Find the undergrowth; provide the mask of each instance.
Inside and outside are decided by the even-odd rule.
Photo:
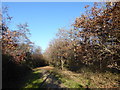
[[[63,70],[56,69],[52,70],[53,73],[56,78],[61,81],[64,86],[68,88],[120,88],[119,83],[119,74],[107,72],[103,73],[97,73],[99,72],[94,73],[90,71],[86,72],[77,73],[66,70]]]

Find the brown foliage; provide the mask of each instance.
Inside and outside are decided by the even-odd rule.
[[[120,69],[120,67],[118,64],[120,60],[120,52],[119,54],[120,48],[119,49],[120,41],[120,2],[109,2],[105,3],[95,3],[93,7],[89,9],[89,5],[86,6],[86,12],[83,14],[78,18],[76,18],[75,22],[73,25],[73,27],[75,27],[70,30],[61,29],[58,33],[57,35],[57,39],[53,40],[50,45],[46,52],[50,54],[47,56],[52,64],[53,62],[54,64],[61,61],[61,59],[64,63],[64,67],[65,65],[72,66],[79,66],[83,64],[88,65],[93,67],[93,69],[102,70],[106,70],[107,67],[111,65],[111,66],[115,68]],[[59,67],[60,65],[61,64],[56,65]]]

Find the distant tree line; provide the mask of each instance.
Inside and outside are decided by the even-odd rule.
[[[56,39],[50,42],[49,46],[44,54],[44,56],[48,61],[48,62],[56,67],[63,69],[63,68],[67,68],[72,70],[77,71],[81,69],[81,67],[89,67],[91,70],[96,71],[102,71],[102,72],[113,68],[116,70],[120,70],[120,2],[106,2],[102,3],[94,3],[93,7],[88,6],[90,5],[85,6],[86,12],[79,17],[77,17],[70,30],[60,29],[57,35]]]

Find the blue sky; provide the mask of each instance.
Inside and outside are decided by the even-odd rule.
[[[5,5],[9,7],[9,15],[13,17],[12,21],[11,28],[14,29],[16,25],[20,23],[24,23],[26,22],[28,23],[31,34],[30,40],[43,49],[41,50],[45,50],[47,47],[50,41],[54,38],[55,38],[55,34],[56,34],[59,28],[68,27],[73,23],[76,17],[80,16],[81,13],[84,13],[84,10],[86,9],[82,8],[86,5],[91,5],[94,3],[90,2],[91,3],[85,2],[51,2],[17,2],[10,2],[6,3],[2,3],[2,5]]]

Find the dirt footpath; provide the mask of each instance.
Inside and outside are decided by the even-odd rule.
[[[57,80],[53,74],[47,71],[54,69],[54,67],[49,66],[45,66],[43,67],[39,67],[32,70],[42,70],[42,72],[41,72],[43,76],[42,75],[43,81],[40,85],[40,88],[61,88],[61,82]]]
[[[43,66],[45,67],[41,67],[35,68],[35,70],[40,69],[46,70],[50,70],[54,69],[54,67],[48,66]],[[34,69],[33,68],[33,70],[34,70]]]

